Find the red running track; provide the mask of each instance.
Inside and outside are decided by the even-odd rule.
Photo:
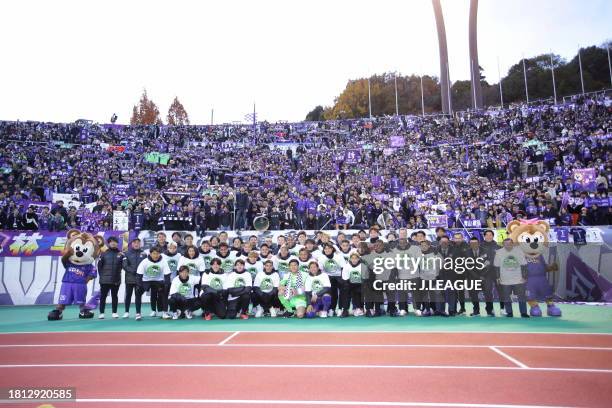
[[[478,406],[484,407],[549,406],[611,407],[612,398],[612,335],[574,335],[470,333],[251,333],[127,333],[60,333],[0,335],[0,387],[76,387],[79,403],[53,403],[54,407],[237,406]]]

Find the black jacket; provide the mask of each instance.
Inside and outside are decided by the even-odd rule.
[[[146,255],[144,254],[142,249],[136,250],[130,248],[126,253],[123,259],[122,265],[124,270],[126,271],[125,276],[125,284],[137,284],[137,279],[136,272],[139,264],[142,260],[146,258]]]
[[[493,262],[495,258],[496,251],[501,248],[495,241],[488,242],[483,240],[480,245],[481,249],[483,249],[487,255],[488,261],[489,262],[488,269],[486,276],[490,278],[495,279],[495,271],[493,266]]]
[[[121,272],[124,255],[117,249],[108,248],[100,257],[97,267],[99,276],[99,284],[108,284],[119,285],[121,282]]]

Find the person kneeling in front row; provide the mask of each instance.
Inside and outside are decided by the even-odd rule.
[[[176,320],[181,317],[182,313],[188,320],[193,318],[192,312],[200,308],[199,302],[195,295],[195,291],[200,287],[200,278],[194,275],[190,275],[190,269],[186,264],[179,267],[177,276],[172,281],[169,292],[169,307],[172,314],[172,319]]]

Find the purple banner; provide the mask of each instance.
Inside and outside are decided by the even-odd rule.
[[[66,231],[56,232],[14,232],[2,231],[0,234],[0,257],[9,257],[14,256],[19,257],[40,256],[44,255],[59,256],[64,248],[66,241]],[[97,233],[106,240],[109,236],[116,236],[119,240],[119,248],[127,247],[131,235],[135,235],[135,232],[113,231],[106,231]]]
[[[463,227],[466,228],[480,228],[482,227],[481,222],[480,220],[474,219],[462,219],[461,222]]]
[[[353,149],[351,150],[346,150],[344,156],[344,161],[348,164],[355,164],[361,161],[361,151],[357,149]]]
[[[448,226],[448,219],[447,215],[426,215],[428,226],[430,228],[442,227],[447,228]]]
[[[30,206],[34,207],[34,209],[35,213],[39,215],[42,213],[42,209],[46,207],[50,210],[51,208],[51,203],[49,202],[36,201],[26,200],[21,200],[17,203],[22,206],[23,206],[23,211],[26,211]]]

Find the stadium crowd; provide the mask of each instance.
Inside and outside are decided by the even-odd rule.
[[[211,230],[252,229],[254,217],[266,214],[271,229],[360,229],[378,225],[384,229],[427,228],[429,214],[447,215],[445,227],[503,228],[511,219],[540,217],[556,225],[609,225],[612,217],[608,191],[612,178],[610,149],[612,129],[610,98],[580,99],[564,105],[516,105],[507,109],[457,113],[453,116],[407,116],[338,121],[240,125],[192,126],[138,126],[104,125],[81,121],[70,124],[0,121],[0,229],[61,231],[67,229],[100,230],[112,228],[113,209],[130,211],[130,229],[169,230],[167,220],[182,220],[181,229],[203,232]],[[590,186],[573,179],[575,169],[594,169]],[[52,199],[57,194],[74,194],[74,204]]]

